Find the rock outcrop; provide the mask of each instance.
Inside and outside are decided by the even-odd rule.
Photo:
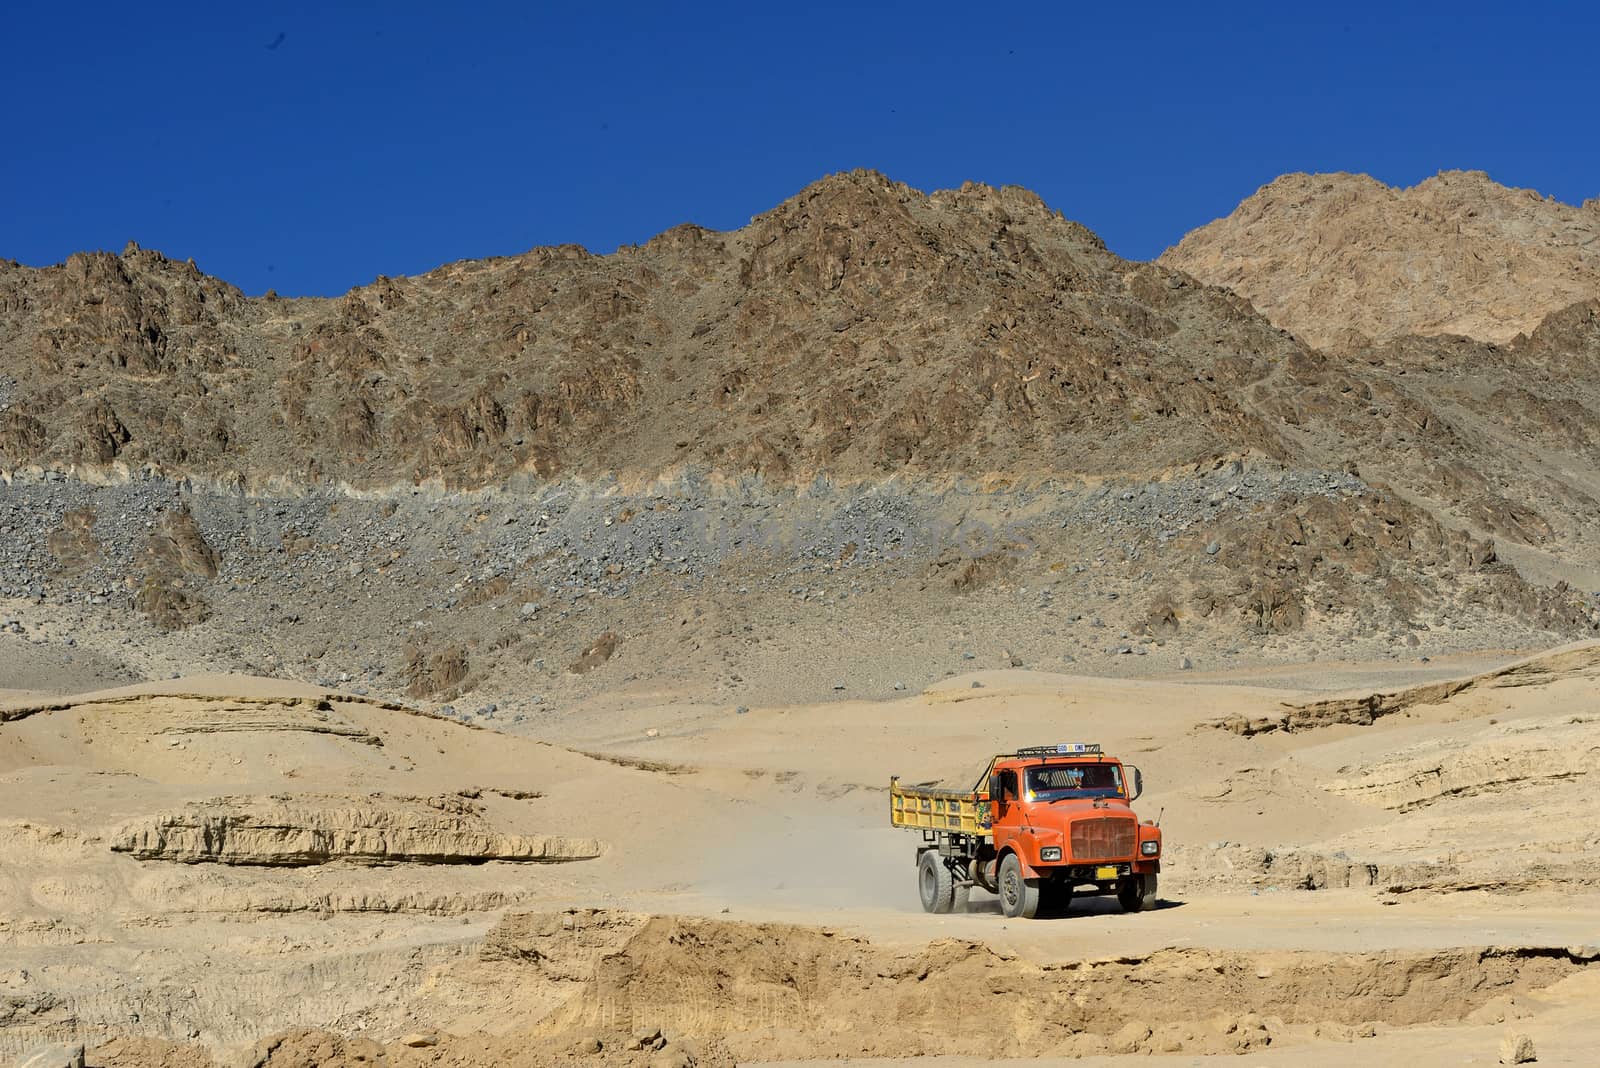
[[[1340,724],[1368,726],[1380,718],[1423,706],[1441,703],[1458,694],[1481,688],[1544,686],[1558,681],[1600,678],[1600,642],[1586,641],[1555,649],[1482,674],[1417,685],[1394,690],[1333,696],[1283,704],[1281,712],[1254,718],[1232,716],[1209,722],[1206,726],[1245,735],[1276,731],[1299,731]]]
[[[279,798],[224,798],[129,822],[113,834],[111,849],[144,860],[274,866],[306,866],[339,862],[363,865],[397,864],[473,864],[487,862],[555,862],[591,859],[604,853],[604,844],[594,839],[501,833],[485,820],[480,806],[460,797],[413,799],[376,796],[357,802],[354,798],[296,796]]]

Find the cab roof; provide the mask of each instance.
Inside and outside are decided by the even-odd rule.
[[[1073,742],[1050,745],[1019,748],[1013,755],[1018,758],[1048,756],[1067,756],[1102,755],[1102,746],[1098,743]]]

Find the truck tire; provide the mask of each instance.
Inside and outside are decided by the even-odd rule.
[[[1153,873],[1139,875],[1130,875],[1119,884],[1117,891],[1117,898],[1124,911],[1135,912],[1153,908],[1157,902],[1158,876]]]
[[[1003,914],[1010,918],[1035,918],[1038,914],[1041,896],[1040,880],[1025,878],[1019,858],[1013,853],[1007,853],[999,867],[998,882],[1000,902]]]
[[[919,894],[924,910],[930,913],[946,914],[952,910],[955,893],[953,876],[936,849],[927,849],[921,855],[918,862],[918,880]]]

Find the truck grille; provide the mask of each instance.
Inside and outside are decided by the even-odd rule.
[[[1136,821],[1129,818],[1105,817],[1079,820],[1072,823],[1070,838],[1072,860],[1087,861],[1131,858],[1134,854],[1137,836]]]

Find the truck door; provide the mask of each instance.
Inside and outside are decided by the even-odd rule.
[[[1017,832],[1020,797],[1018,775],[1016,769],[1006,769],[998,772],[996,776],[998,789],[995,795],[994,817],[991,833],[995,848],[999,849]]]

